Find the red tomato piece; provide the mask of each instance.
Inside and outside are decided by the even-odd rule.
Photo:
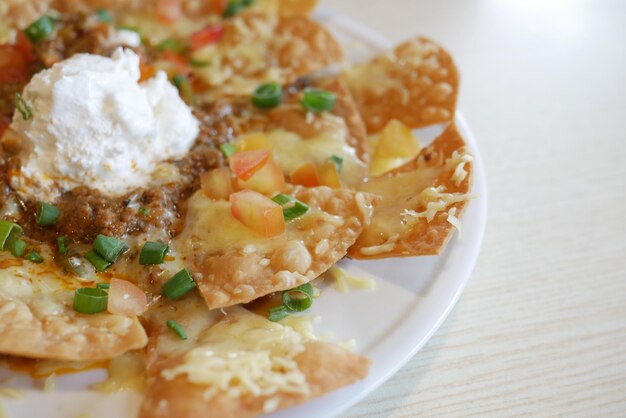
[[[215,43],[219,42],[223,35],[224,30],[222,25],[214,25],[213,26],[209,26],[194,33],[191,36],[192,49],[195,50],[199,49],[209,44]]]
[[[239,180],[238,184],[241,189],[249,189],[270,196],[270,197],[282,192],[285,190],[285,177],[281,170],[274,161],[270,160],[260,169],[255,173],[246,181]]]
[[[309,162],[302,165],[292,172],[290,176],[291,183],[295,185],[301,185],[307,187],[315,187],[320,185],[320,177],[317,168],[313,163]]]
[[[229,157],[229,161],[230,167],[239,180],[247,180],[265,165],[269,159],[270,155],[270,151],[266,150],[256,150],[252,151],[246,151],[238,152]]]
[[[24,81],[28,78],[28,65],[20,48],[16,45],[2,44],[4,45],[0,45],[0,83],[8,83]]]
[[[247,227],[260,234],[268,238],[280,235],[285,232],[285,223],[282,207],[267,197],[259,193],[249,190],[243,190],[230,195],[231,209],[232,215],[239,221]]]

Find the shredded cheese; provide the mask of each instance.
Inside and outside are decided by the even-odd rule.
[[[376,286],[376,282],[372,278],[363,276],[355,276],[350,274],[344,269],[335,265],[328,270],[334,281],[333,288],[340,292],[346,292],[352,289],[374,290]]]
[[[445,193],[445,186],[439,186],[437,187],[429,187],[425,189],[420,193],[419,198],[420,204],[426,208],[424,211],[419,212],[412,210],[404,209],[403,216],[407,222],[412,218],[416,219],[425,218],[429,223],[433,220],[437,213],[445,211],[450,205],[473,198],[474,196],[470,194],[454,193]]]
[[[454,170],[453,174],[451,178],[454,182],[457,187],[464,181],[468,174],[467,170],[465,170],[465,165],[472,162],[474,160],[473,156],[463,150],[462,149],[460,153],[459,150],[456,150],[452,153],[451,157],[446,160],[444,168],[444,171]]]
[[[253,314],[240,311],[211,327],[201,340],[199,346],[187,353],[183,363],[171,369],[164,370],[161,375],[167,379],[172,379],[179,375],[187,375],[189,382],[209,386],[203,395],[209,400],[219,392],[235,398],[248,394],[255,396],[271,396],[277,393],[284,393],[304,395],[309,394],[309,388],[304,375],[299,369],[294,357],[304,351],[303,337],[291,328],[268,321],[264,318]]]

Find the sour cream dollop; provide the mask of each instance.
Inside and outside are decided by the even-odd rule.
[[[22,194],[52,202],[61,192],[80,186],[87,186],[108,195],[119,195],[148,183],[158,163],[165,160],[181,158],[188,152],[199,132],[199,123],[162,71],[154,77],[140,84],[139,56],[133,51],[119,48],[111,58],[88,54],[78,54],[35,75],[23,91],[23,98],[32,110],[33,117],[27,121],[16,111],[10,128],[22,137],[21,172],[12,178],[13,186]]]

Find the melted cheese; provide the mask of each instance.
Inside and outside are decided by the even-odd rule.
[[[267,138],[272,148],[274,158],[283,172],[287,175],[294,171],[304,163],[311,162],[322,165],[332,154],[343,158],[343,167],[340,176],[349,186],[354,186],[360,183],[365,175],[366,171],[365,165],[357,158],[355,150],[347,144],[346,139],[349,133],[342,120],[342,126],[338,129],[327,131],[317,136],[305,139],[295,133],[282,130],[275,130],[268,133]]]
[[[338,266],[334,266],[329,269],[329,273],[334,280],[333,288],[340,292],[346,292],[352,289],[374,290],[376,286],[376,282],[372,278],[363,276],[356,276],[349,273],[344,269]]]
[[[201,338],[198,346],[187,353],[181,365],[162,371],[162,376],[169,380],[184,374],[191,383],[208,386],[205,396],[208,400],[220,391],[234,398],[247,394],[255,396],[270,396],[279,392],[305,395],[310,392],[304,374],[300,371],[294,358],[305,349],[302,336],[290,328],[269,321],[262,317],[240,310],[232,310],[226,319],[209,328]]]
[[[108,377],[105,381],[93,384],[91,388],[95,390],[107,393],[130,389],[141,392],[146,388],[146,376],[145,361],[143,355],[139,352],[129,352],[110,360],[107,369]]]
[[[445,189],[442,185],[438,187],[429,187],[423,190],[419,195],[419,202],[421,206],[425,207],[424,211],[419,212],[412,210],[405,209],[403,213],[405,220],[414,219],[425,218],[427,222],[431,222],[437,213],[445,211],[450,205],[472,198],[473,196],[469,194],[455,193],[445,193]]]

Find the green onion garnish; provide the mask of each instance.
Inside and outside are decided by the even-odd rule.
[[[229,159],[228,158],[237,152],[237,147],[233,144],[229,143],[225,143],[220,145],[220,149],[222,152],[225,158]]]
[[[4,250],[7,249],[7,245],[11,242],[10,238],[14,238],[22,234],[23,230],[20,226],[12,222],[5,220],[0,220],[0,249]]]
[[[283,291],[281,296],[284,306],[291,311],[300,312],[307,310],[311,307],[313,300],[313,288],[310,283],[306,283],[290,290]]]
[[[278,204],[282,206],[283,206],[291,202],[293,202],[296,200],[293,197],[285,194],[278,194],[272,198],[273,201]]]
[[[185,46],[179,41],[175,39],[169,38],[167,38],[161,42],[157,45],[157,49],[160,51],[170,50],[175,52],[181,54],[185,51]]]
[[[187,340],[188,337],[184,329],[181,324],[174,320],[167,320],[166,325],[182,340]]]
[[[119,257],[126,251],[128,250],[128,246],[122,241],[115,238],[106,236],[99,233],[93,243],[93,248],[95,252],[107,261],[111,263],[116,262]]]
[[[84,258],[88,260],[94,267],[97,272],[102,272],[106,270],[112,263],[108,261],[99,255],[96,251],[92,250],[85,254]]]
[[[139,207],[137,210],[138,214],[140,214],[142,216],[146,216],[150,214],[150,210],[144,207]]]
[[[39,253],[33,250],[31,250],[23,257],[27,260],[38,264],[43,262],[44,260]]]
[[[283,194],[277,194],[272,200],[282,206],[283,206],[283,212],[285,221],[290,221],[299,217],[303,215],[308,212],[309,208],[306,204],[298,200],[291,196]]]
[[[206,61],[191,59],[189,62],[189,64],[193,67],[202,68],[206,67],[210,65],[210,62]]]
[[[268,109],[273,108],[277,106],[281,103],[282,99],[282,87],[277,83],[267,83],[259,86],[255,89],[252,95],[252,101],[254,105],[262,109]]]
[[[173,76],[172,80],[173,84],[178,88],[181,98],[189,105],[193,105],[195,101],[195,94],[192,86],[188,78],[185,75],[180,74]]]
[[[144,244],[140,253],[139,260],[139,264],[143,265],[147,265],[162,264],[164,260],[164,257],[168,250],[168,245],[160,242],[155,242],[149,241]]]
[[[27,246],[27,243],[20,239],[16,239],[18,240],[14,240],[11,244],[11,252],[15,257],[19,257],[23,256]]]
[[[107,292],[102,289],[96,288],[80,288],[75,291],[73,302],[73,307],[75,311],[86,314],[93,314],[103,312],[107,309],[108,297]]]
[[[99,283],[95,286],[99,289],[106,290],[110,288],[110,284],[108,283]]]
[[[51,204],[44,202],[39,202],[36,212],[36,223],[41,226],[47,226],[54,225],[59,217],[60,211],[57,207]]]
[[[54,17],[47,16],[43,16],[24,29],[24,33],[29,39],[33,43],[37,43],[45,38],[54,31],[55,23]]]
[[[14,101],[16,110],[21,114],[23,120],[27,120],[31,119],[33,115],[32,110],[19,92],[16,92]]]
[[[324,90],[312,88],[306,88],[304,91],[304,95],[301,103],[306,109],[314,112],[331,111],[334,107],[336,99],[336,95],[334,93]]]
[[[284,305],[280,305],[269,309],[268,314],[268,319],[271,321],[276,322],[281,320],[287,317],[288,313],[287,309]]]
[[[242,4],[247,7],[252,6],[255,2],[255,0],[242,0]]]
[[[343,163],[343,158],[333,154],[333,155],[329,157],[329,160],[333,162],[335,165],[337,169],[337,172],[341,172],[342,171]]]
[[[196,287],[196,285],[191,276],[190,272],[186,269],[182,269],[171,278],[164,284],[162,285],[162,289],[165,294],[170,300],[174,300],[178,299],[187,293],[191,290]]]
[[[237,14],[246,8],[242,0],[230,0],[227,5],[223,12],[222,16],[226,18],[231,17]]]
[[[58,252],[63,255],[66,255],[68,251],[67,241],[67,237],[65,236],[61,236],[57,238],[57,244]]]
[[[105,23],[112,23],[112,17],[109,11],[105,9],[99,9],[95,11],[99,21]]]

